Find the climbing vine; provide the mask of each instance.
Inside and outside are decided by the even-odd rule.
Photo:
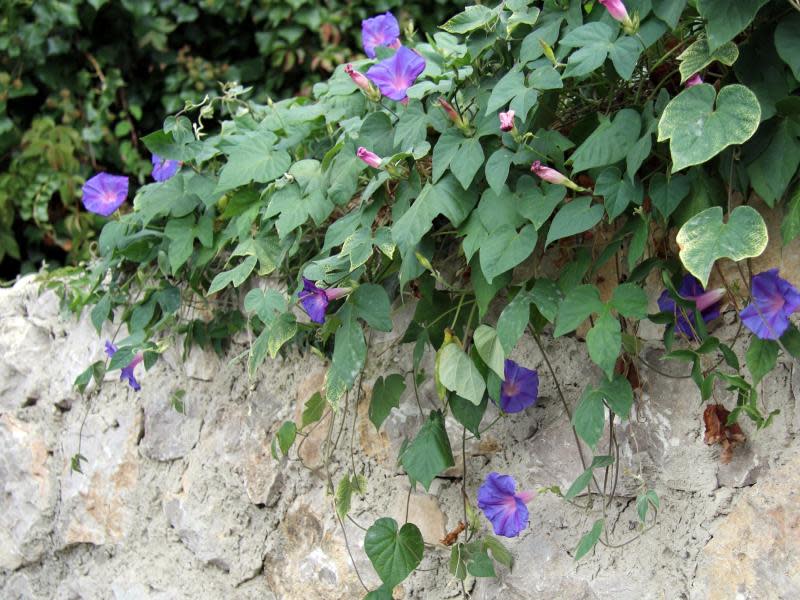
[[[254,376],[267,360],[294,347],[323,356],[328,364],[324,390],[307,400],[299,420],[276,424],[272,448],[276,460],[293,456],[313,428],[328,427],[322,452],[332,507],[343,528],[353,500],[373,484],[354,460],[331,460],[348,449],[341,428],[365,415],[378,431],[401,401],[416,402],[423,424],[401,447],[397,460],[414,487],[426,488],[455,462],[452,439],[461,444],[463,516],[442,543],[450,548],[449,571],[453,578],[494,577],[496,563],[512,567],[512,556],[499,539],[519,535],[529,524],[528,504],[536,500],[526,484],[501,473],[482,473],[477,490],[467,484],[466,438],[479,437],[501,419],[525,419],[543,380],[552,385],[572,429],[582,473],[565,491],[554,485],[546,490],[594,516],[590,531],[574,532],[576,560],[602,546],[619,549],[655,525],[661,500],[643,475],[622,473],[618,437],[640,392],[639,367],[646,365],[639,328],[646,321],[662,326],[665,358],[685,362],[706,406],[697,410],[709,444],[720,444],[726,461],[745,440],[741,418],[765,429],[779,409],[759,401],[758,384],[776,365],[779,356],[800,357],[800,334],[789,318],[800,306],[800,292],[775,269],[751,274],[751,259],[763,254],[769,241],[764,211],[782,210],[780,246],[800,234],[800,14],[793,3],[776,0],[598,0],[509,0],[494,7],[472,5],[434,31],[415,32],[387,12],[362,22],[364,59],[342,67],[305,97],[256,105],[242,88],[231,84],[220,98],[189,105],[142,140],[154,155],[154,179],[127,205],[127,177],[101,173],[86,182],[82,197],[86,210],[111,217],[100,234],[96,260],[79,271],[61,271],[47,281],[76,310],[88,305],[98,333],[109,320],[121,334],[106,345],[107,357],[88,367],[75,384],[89,394],[112,369],[137,390],[136,369],[149,368],[175,337],[221,351],[236,332],[248,332],[247,370]],[[367,598],[391,598],[391,590],[418,567],[425,551],[418,526],[384,517],[367,526],[363,548],[384,584]],[[542,337],[570,335],[583,339],[595,373],[578,398],[562,388]],[[362,386],[375,332],[391,332],[412,351],[412,369],[380,373],[368,398]],[[639,530],[621,538],[609,528],[619,480],[634,477]],[[509,358],[526,331],[544,359],[538,370]],[[714,335],[723,313],[738,322],[732,340]],[[411,325],[398,332],[397,309],[413,302]],[[433,378],[436,397],[422,399],[418,387]],[[736,340],[747,344],[744,366],[733,349]],[[425,352],[435,352],[433,373],[423,370]]]

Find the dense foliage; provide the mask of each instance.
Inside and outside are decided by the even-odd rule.
[[[36,268],[43,258],[60,264],[86,258],[101,222],[79,210],[80,187],[94,170],[122,170],[142,185],[149,174],[149,159],[139,137],[159,126],[163,115],[180,110],[186,102],[199,102],[207,95],[220,96],[220,82],[236,81],[253,89],[251,97],[257,101],[303,93],[352,55],[358,45],[359,21],[374,11],[401,8],[400,0],[314,2],[310,0],[248,0],[233,2],[222,0],[7,0],[0,11],[0,267],[0,278]],[[401,13],[421,26],[433,28],[464,2],[436,0],[403,8]]]
[[[433,377],[438,395],[417,434],[405,443],[398,459],[413,484],[425,487],[454,461],[448,428],[455,439],[486,432],[485,412],[518,419],[536,400],[540,380],[549,380],[573,425],[583,473],[567,491],[549,489],[597,517],[590,532],[576,532],[576,560],[602,544],[624,546],[607,528],[620,469],[615,433],[631,415],[642,357],[638,325],[648,319],[663,326],[666,357],[686,362],[705,402],[706,442],[722,444],[724,460],[744,438],[740,416],[764,429],[777,409],[759,400],[758,385],[782,353],[800,356],[800,334],[788,317],[800,307],[800,293],[775,270],[749,275],[747,259],[763,253],[768,230],[757,206],[783,207],[783,243],[800,234],[800,97],[800,11],[784,0],[602,0],[511,0],[494,7],[471,6],[436,30],[394,37],[395,25],[387,15],[366,25],[376,58],[352,63],[313,88],[313,96],[260,104],[233,86],[221,97],[167,118],[162,128],[142,139],[151,152],[184,165],[167,181],[146,185],[101,231],[96,262],[50,280],[75,310],[89,304],[97,331],[110,319],[128,334],[77,379],[82,390],[115,368],[133,385],[137,362],[152,365],[177,331],[186,341],[222,347],[239,330],[253,333],[247,359],[250,374],[290,346],[318,353],[329,361],[324,393],[310,398],[299,421],[280,424],[273,445],[275,456],[291,454],[294,442],[328,414],[331,429],[367,401],[369,418],[378,430],[408,390]],[[488,474],[479,491],[464,485],[464,530],[452,533],[449,569],[454,578],[495,575],[494,560],[510,566],[512,558],[479,515],[486,515],[496,536],[516,536],[527,524],[530,495],[502,474]],[[424,546],[416,526],[382,517],[366,531],[365,550],[385,585],[369,596],[382,599],[420,564]],[[393,309],[416,300],[413,321],[399,340],[414,347],[411,372],[381,373],[370,399],[362,397],[361,375],[370,354],[370,330],[393,331]],[[598,370],[578,400],[562,390],[540,337],[573,335],[578,329]],[[340,520],[369,482],[349,459],[332,468],[336,436],[327,435],[326,470]],[[126,195],[100,178],[83,201],[108,213],[124,203]],[[638,474],[640,535],[653,525],[660,501],[643,476]],[[541,373],[508,358],[526,331],[536,340],[544,359]],[[716,320],[725,311],[740,324],[733,340],[714,336]],[[644,281],[663,281],[658,313],[649,314]],[[742,277],[730,286],[719,267],[732,262]],[[748,340],[745,366],[731,347],[740,339]],[[426,349],[435,352],[435,372],[421,370]],[[714,268],[720,275],[720,289],[706,290]]]

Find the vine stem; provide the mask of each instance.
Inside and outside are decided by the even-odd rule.
[[[549,359],[539,336],[535,329],[529,325],[528,328],[536,343],[543,357],[556,387],[557,392],[561,402],[569,420],[570,424],[578,451],[581,463],[584,470],[588,467],[581,443],[576,430],[572,422],[572,413],[567,402],[560,385],[554,369]],[[600,491],[600,485],[592,472],[592,479],[598,491]]]

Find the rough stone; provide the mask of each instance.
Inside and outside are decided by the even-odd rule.
[[[730,513],[712,530],[713,538],[701,552],[698,571],[692,592],[692,598],[714,600],[737,598],[745,600],[764,598],[800,598],[800,454],[795,454],[791,459],[746,491]]]
[[[197,443],[202,423],[203,406],[198,405],[197,398],[184,396],[182,401],[184,412],[178,412],[171,402],[171,397],[179,388],[173,390],[167,389],[157,390],[143,398],[144,418],[144,436],[140,445],[142,455],[152,460],[169,461],[185,456]]]
[[[139,480],[139,460],[137,445],[141,436],[142,422],[141,411],[134,406],[119,404],[113,413],[108,411],[88,415],[85,422],[76,418],[62,440],[62,456],[64,461],[60,477],[60,507],[55,527],[58,548],[84,543],[98,545],[120,543],[130,531],[135,509],[129,502]],[[70,458],[78,453],[86,459],[81,461],[81,473],[71,472]]]
[[[10,415],[1,415],[0,420],[0,515],[0,569],[14,570],[24,564],[38,560],[44,554],[52,524],[52,513],[55,503],[55,479],[51,470],[48,450],[39,425],[23,422]]]

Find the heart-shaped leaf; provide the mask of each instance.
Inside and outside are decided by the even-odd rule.
[[[420,564],[424,552],[423,538],[417,526],[411,523],[406,523],[399,530],[396,520],[389,518],[378,518],[367,531],[364,541],[364,549],[379,576],[384,583],[384,587],[391,589],[402,581]]]
[[[708,284],[708,278],[713,265],[717,259],[725,257],[735,261],[758,256],[763,252],[767,245],[768,235],[766,224],[760,214],[750,206],[739,206],[733,210],[727,223],[723,223],[723,212],[721,207],[715,206],[699,213],[686,222],[677,234],[676,240],[680,250],[680,258],[687,270],[698,278],[704,286]]]
[[[706,38],[700,38],[688,47],[678,58],[681,62],[679,69],[681,76],[681,83],[683,83],[695,74],[699,72],[713,62],[717,61],[730,67],[737,59],[739,54],[738,47],[732,42],[728,42],[711,52]]]
[[[670,150],[673,162],[672,173],[689,166],[700,164],[715,156],[730,145],[744,143],[754,134],[760,122],[761,110],[757,97],[748,87],[739,84],[727,85],[716,95],[713,86],[706,84],[699,84],[683,91],[666,106],[660,120],[658,128],[658,141],[670,140]]]

